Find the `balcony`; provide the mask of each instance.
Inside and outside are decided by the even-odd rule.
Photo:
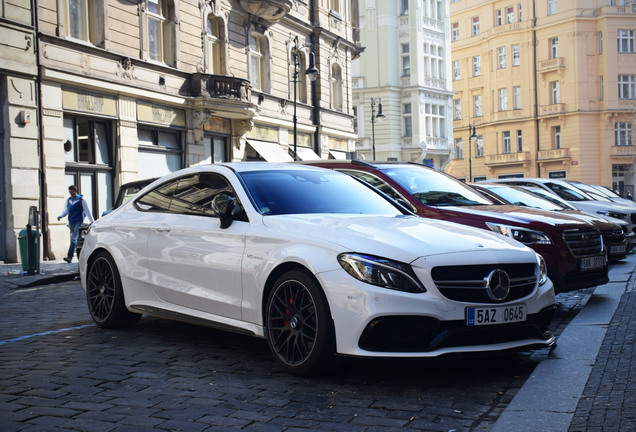
[[[543,150],[539,151],[538,160],[541,161],[563,161],[571,159],[570,152],[568,148],[560,148],[562,149],[557,149]]]
[[[544,105],[539,107],[539,116],[552,116],[562,114],[565,112],[565,104],[561,103],[557,103],[559,104]]]
[[[636,159],[636,146],[627,145],[627,146],[611,146],[611,152],[610,156],[613,158],[629,158]]]
[[[556,58],[542,61],[539,62],[538,70],[540,73],[544,73],[556,70],[565,69],[565,62],[563,57]]]
[[[256,108],[251,101],[251,85],[249,81],[244,79],[234,77],[208,74],[202,73],[193,73],[190,78],[190,89],[191,103],[194,108],[203,109],[213,109],[217,114],[227,118],[242,119],[250,119],[256,114]]]
[[[507,153],[501,154],[487,155],[485,164],[487,165],[514,165],[525,164],[530,162],[530,156],[529,152],[518,152],[516,153]]]
[[[240,5],[246,12],[272,23],[276,23],[282,18],[291,10],[292,4],[292,0],[239,0]]]

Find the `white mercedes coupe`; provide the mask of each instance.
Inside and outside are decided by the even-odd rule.
[[[91,317],[100,328],[132,327],[144,314],[225,329],[266,339],[275,360],[287,372],[301,376],[327,372],[338,356],[387,357],[434,357],[446,354],[525,349],[553,345],[556,341],[549,327],[555,308],[555,295],[542,258],[519,242],[479,229],[417,217],[373,188],[345,174],[306,165],[240,162],[191,167],[168,175],[148,185],[123,206],[94,222],[89,228],[80,257],[80,275]]]

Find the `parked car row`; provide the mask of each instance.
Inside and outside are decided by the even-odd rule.
[[[388,196],[396,194],[384,186],[385,195],[355,176],[309,165],[248,162],[205,165],[178,171],[151,183],[125,203],[89,226],[78,264],[91,318],[103,328],[132,326],[145,314],[217,327],[266,339],[275,360],[288,373],[307,375],[329,370],[339,356],[384,357],[433,357],[457,353],[515,350],[555,344],[549,325],[555,309],[555,292],[543,254],[549,256],[552,247],[568,253],[568,272],[554,278],[566,289],[607,281],[607,265],[599,231],[590,223],[553,214],[532,214],[496,206],[465,185],[450,184],[451,178],[416,166],[375,167],[369,164],[346,166],[347,170],[376,175],[370,168],[381,170],[398,185],[405,184],[398,202]],[[419,217],[427,212],[438,217]]]

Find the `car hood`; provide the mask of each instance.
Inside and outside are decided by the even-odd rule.
[[[636,212],[636,207],[632,206],[628,206],[612,202],[598,201],[588,200],[590,201],[567,201],[572,205],[578,209],[583,211],[596,213],[599,211],[611,211],[620,212],[626,214],[631,214]]]
[[[289,215],[263,216],[263,225],[278,233],[285,233],[292,238],[297,237],[300,241],[310,238],[314,241],[334,243],[346,251],[377,255],[409,263],[420,257],[446,253],[478,251],[477,250],[531,251],[526,246],[509,238],[495,234],[485,230],[442,221],[411,216],[388,216],[337,214],[313,214],[309,215]]]
[[[580,219],[573,218],[565,214],[528,207],[509,205],[493,205],[481,206],[451,207],[444,207],[444,210],[456,212],[464,218],[482,220],[489,220],[493,218],[497,218],[501,221],[521,226],[526,226],[531,223],[542,223],[554,226],[562,226],[566,225],[570,227],[573,225],[583,227],[588,226],[590,224]]]

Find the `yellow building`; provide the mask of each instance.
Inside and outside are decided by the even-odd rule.
[[[447,167],[447,172],[461,179],[477,181],[490,178],[521,177],[563,178],[608,186],[634,194],[636,153],[634,132],[636,120],[636,55],[634,41],[636,29],[636,2],[624,0],[538,0],[494,1],[456,0],[451,2],[452,75],[454,95],[453,106],[454,158]]]

